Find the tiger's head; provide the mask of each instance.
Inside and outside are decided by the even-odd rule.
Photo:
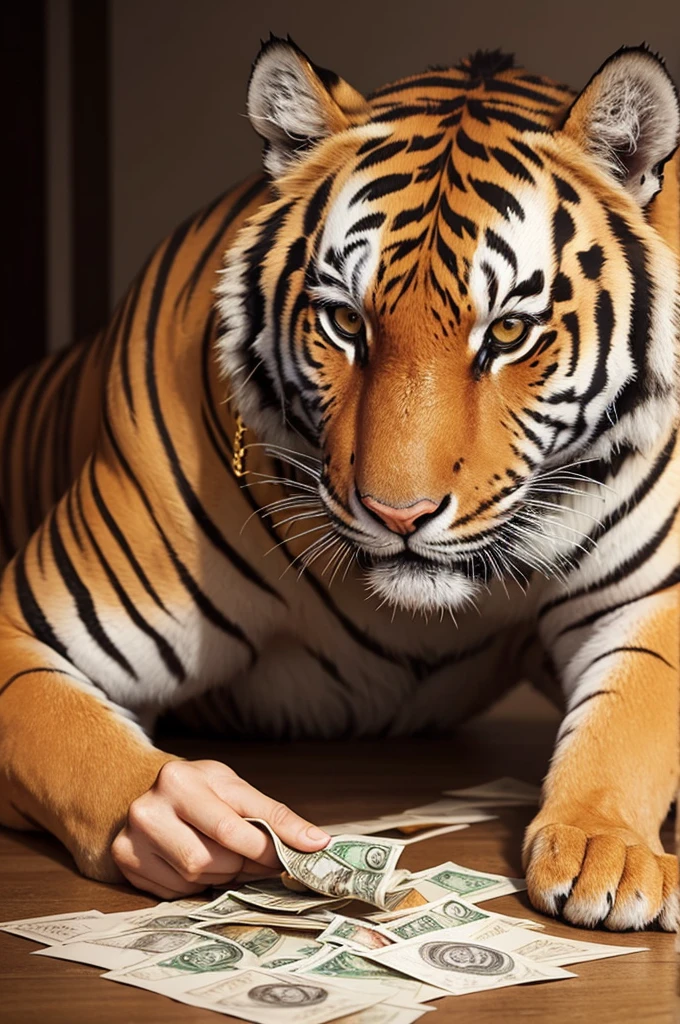
[[[367,100],[336,75],[314,65],[292,42],[274,39],[264,46],[253,68],[248,95],[248,115],[265,142],[265,167],[273,179],[271,200],[258,210],[229,251],[217,295],[224,325],[218,353],[245,420],[263,440],[306,465],[336,531],[362,553],[372,589],[392,603],[424,611],[462,606],[493,575],[556,571],[571,540],[536,545],[535,537],[557,503],[569,499],[569,466],[625,450],[649,450],[677,416],[678,265],[674,253],[651,224],[648,214],[680,135],[678,94],[661,61],[644,48],[621,50],[606,62],[576,99],[567,89],[517,69],[499,53],[475,56],[454,69],[432,70],[380,89]]]

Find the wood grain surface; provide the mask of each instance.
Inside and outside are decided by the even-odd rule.
[[[442,789],[472,784],[508,774],[537,783],[545,771],[558,718],[553,711],[525,693],[508,700],[490,715],[466,726],[452,738],[289,744],[230,744],[183,738],[164,739],[164,745],[185,756],[222,759],[259,787],[320,824],[369,817],[395,811],[436,798]],[[548,932],[573,938],[649,948],[648,952],[574,966],[578,978],[439,1000],[432,1021],[495,1024],[518,1021],[599,1024],[647,1024],[674,1020],[676,967],[673,937],[659,933],[629,934],[592,933],[547,920]],[[29,955],[38,944],[0,932],[0,1020],[12,1024],[204,1024],[235,1019],[178,1004],[153,993],[100,980],[98,968]],[[105,886],[79,877],[68,857],[49,836],[0,830],[0,921],[95,908],[107,912],[150,906],[157,902],[130,888]],[[498,819],[408,847],[399,865],[418,870],[450,858],[476,869],[519,876],[522,830],[531,817],[531,808],[501,809]],[[494,911],[545,920],[531,909],[524,893],[481,904]],[[664,829],[668,850],[672,845],[672,823]]]

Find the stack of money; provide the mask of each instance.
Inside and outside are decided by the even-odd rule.
[[[464,789],[444,790],[443,799],[393,814],[366,820],[327,825],[323,828],[331,835],[350,833],[375,835],[395,830],[405,834],[431,828],[430,836],[466,828],[471,824],[494,819],[496,815],[487,813],[490,808],[537,804],[540,796],[540,787],[508,777]]]
[[[349,1024],[409,1024],[433,1008],[425,1004],[443,997],[538,981],[554,981],[575,977],[564,966],[642,950],[637,948],[587,943],[545,934],[540,923],[483,910],[478,903],[525,888],[523,880],[480,872],[449,861],[415,874],[397,867],[405,842],[360,833],[335,835],[324,850],[306,855],[285,845],[270,831],[285,874],[224,892],[211,901],[182,900],[130,912],[103,914],[96,911],[11,922],[0,926],[4,930],[45,944],[35,955],[82,962],[106,969],[105,979],[142,988],[185,1003],[261,1024],[318,1024],[337,1019]]]

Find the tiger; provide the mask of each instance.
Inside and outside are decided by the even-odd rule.
[[[678,867],[658,837],[678,783],[680,548],[678,406],[680,278],[679,101],[663,60],[645,47],[624,47],[607,59],[580,93],[520,67],[501,51],[475,53],[455,66],[430,68],[363,95],[286,39],[271,37],[255,59],[248,87],[247,115],[263,142],[263,169],[186,220],[151,254],[104,330],[25,371],[1,396],[0,823],[15,829],[47,829],[64,844],[85,876],[173,896],[247,873],[267,858],[242,817],[255,806],[288,840],[307,823],[216,762],[185,762],[153,744],[154,722],[166,711],[223,736],[273,739],[447,733],[525,679],[562,700],[564,715],[523,851],[529,898],[536,909],[583,927],[674,929],[678,919]],[[176,843],[162,846],[171,805]],[[327,841],[310,823],[307,850]]]

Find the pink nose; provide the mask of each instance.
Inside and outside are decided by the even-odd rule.
[[[435,512],[440,504],[425,498],[407,507],[401,508],[395,508],[382,503],[369,496],[362,496],[361,500],[365,507],[378,516],[390,531],[402,535],[410,534],[416,530],[415,522],[421,516]]]

